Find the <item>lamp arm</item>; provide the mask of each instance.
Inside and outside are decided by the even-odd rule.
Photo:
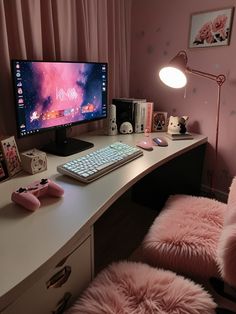
[[[215,75],[205,72],[189,68],[190,67],[186,67],[186,72],[189,73],[199,76],[203,77],[216,81],[216,83],[220,86],[224,83],[226,79],[225,75],[221,74],[219,75]]]

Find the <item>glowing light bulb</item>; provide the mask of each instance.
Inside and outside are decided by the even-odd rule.
[[[161,69],[159,73],[159,76],[162,82],[168,86],[174,88],[181,88],[185,86],[187,82],[187,80],[186,76],[184,72],[174,67],[169,66]]]

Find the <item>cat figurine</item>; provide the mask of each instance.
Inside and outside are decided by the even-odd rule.
[[[186,123],[189,117],[187,116],[180,116],[182,117],[176,116],[171,116],[169,117],[168,128],[168,133],[183,134],[185,134],[187,132]]]

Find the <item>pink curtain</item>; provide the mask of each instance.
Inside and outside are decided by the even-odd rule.
[[[15,117],[10,66],[10,59],[17,59],[91,61],[104,61],[109,63],[109,102],[114,97],[125,97],[129,96],[130,38],[130,22],[131,0],[0,0],[0,100],[0,135],[15,135]],[[87,126],[75,128],[78,133],[88,130]],[[101,123],[94,123],[94,127],[100,127]],[[30,140],[24,141],[30,144]]]

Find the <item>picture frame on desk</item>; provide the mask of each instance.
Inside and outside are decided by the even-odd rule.
[[[8,178],[8,174],[3,158],[2,160],[2,156],[0,152],[0,182]]]
[[[9,177],[6,164],[3,154],[1,147],[1,144],[0,147],[0,182],[1,182],[5,180]]]
[[[1,149],[4,163],[2,163],[3,167],[5,162],[5,164],[7,169],[7,174],[9,177],[13,176],[18,173],[22,170],[22,167],[19,153],[16,142],[15,143],[15,138],[14,136],[10,136],[10,137],[5,138],[0,141],[1,145]]]
[[[154,111],[153,113],[152,126],[152,132],[162,132],[167,130],[167,112]]]

